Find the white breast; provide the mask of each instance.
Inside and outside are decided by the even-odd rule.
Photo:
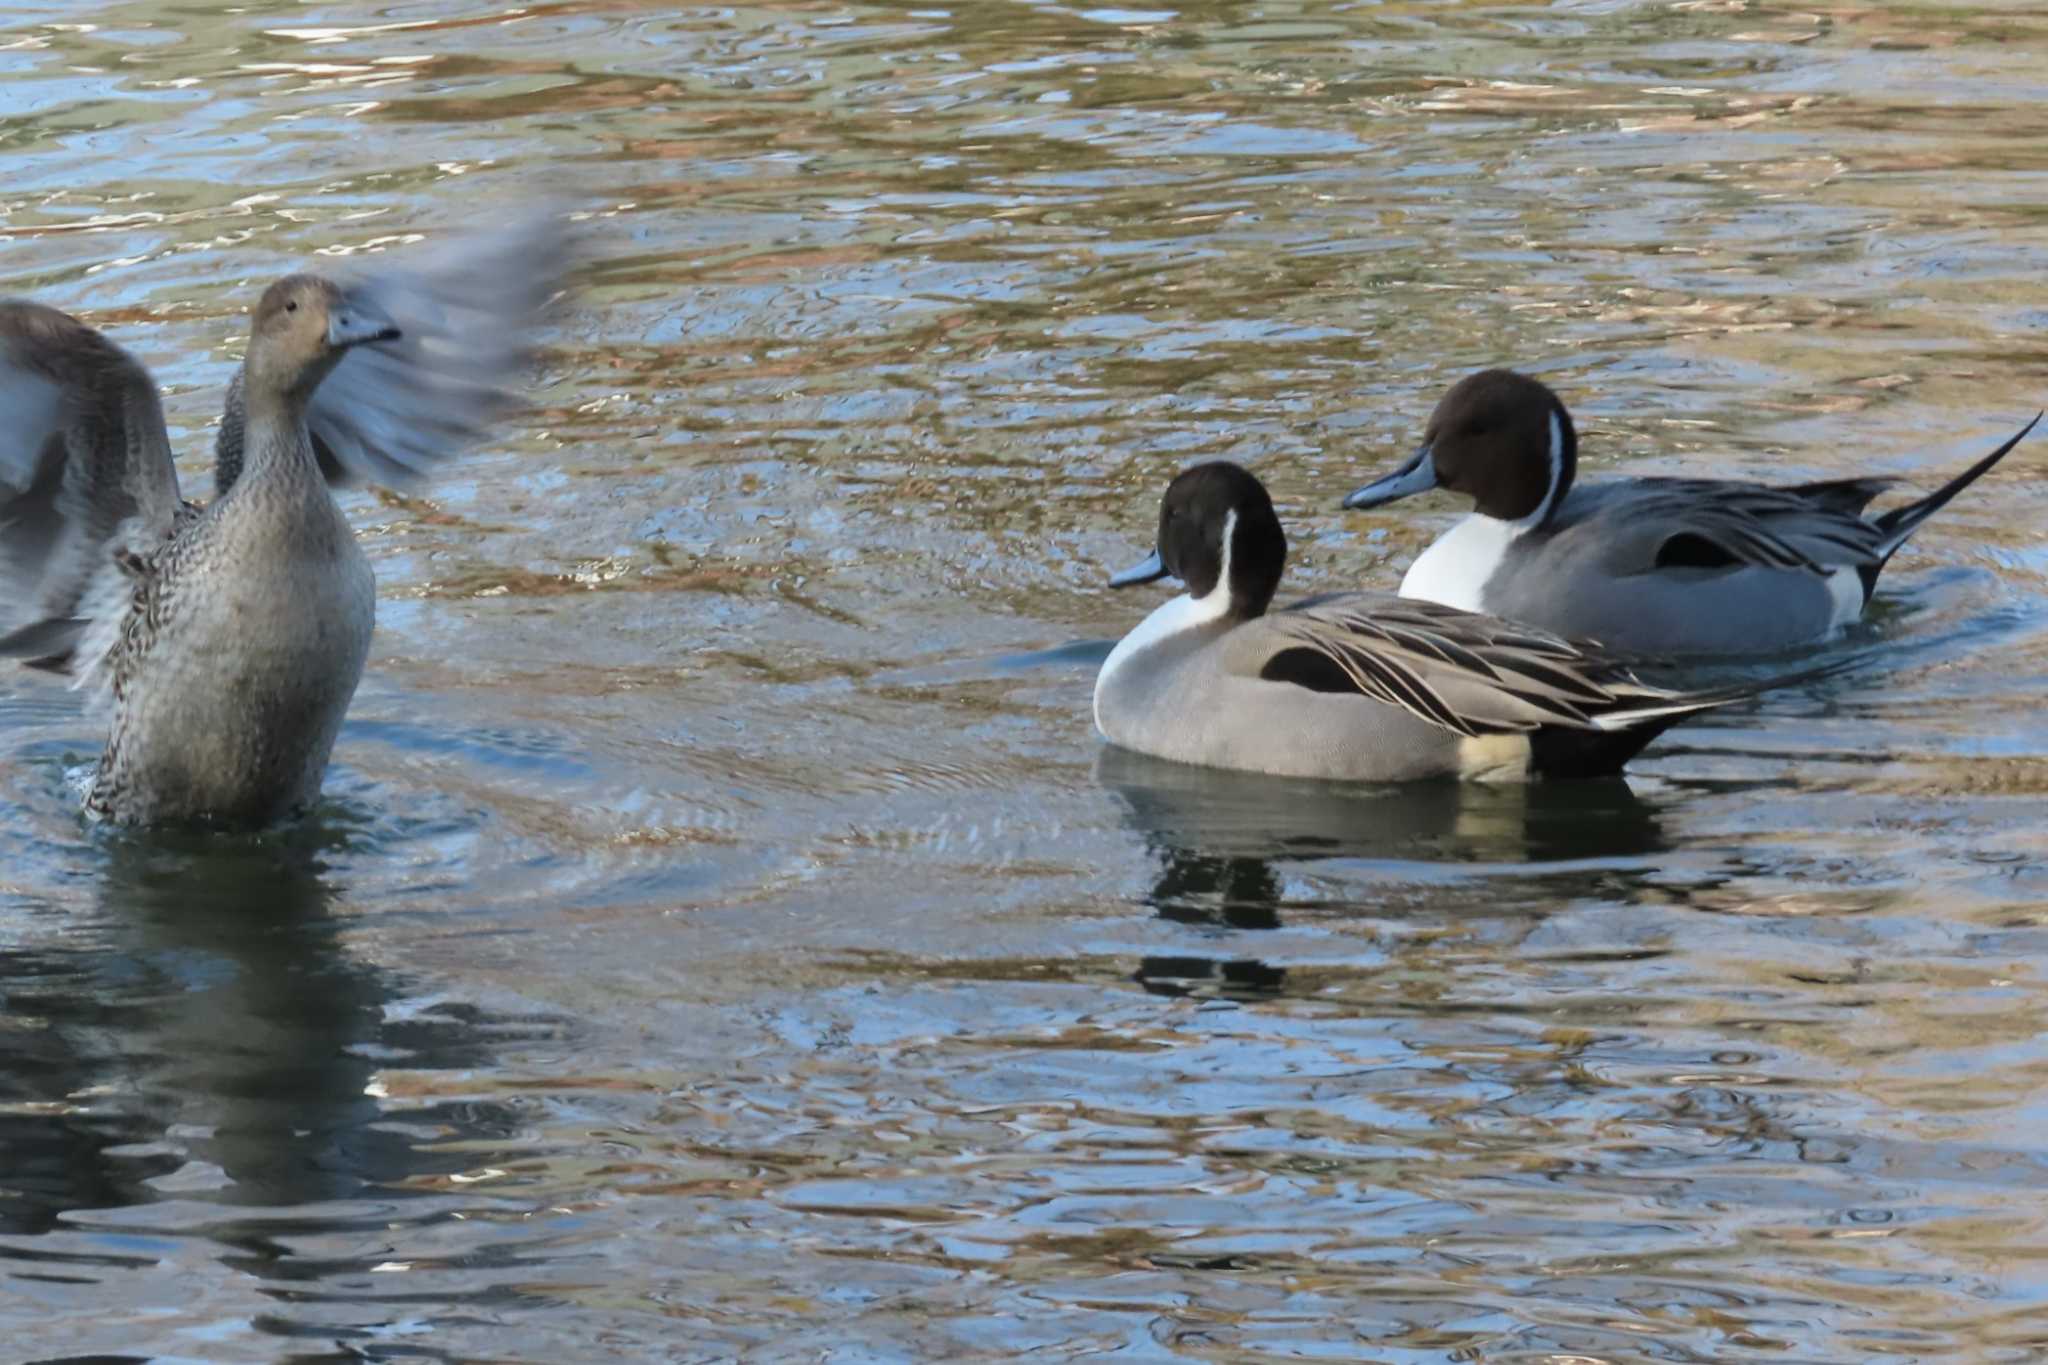
[[[1153,646],[1184,632],[1203,628],[1222,618],[1230,609],[1230,594],[1226,584],[1220,583],[1204,599],[1182,594],[1157,608],[1115,646],[1099,671],[1094,692],[1094,704],[1097,726],[1107,738],[1117,738],[1103,722],[1104,699],[1120,673],[1130,667],[1134,658]]]
[[[1483,611],[1482,591],[1525,526],[1473,513],[1463,519],[1424,551],[1410,567],[1401,584],[1400,596],[1435,602],[1468,611]]]

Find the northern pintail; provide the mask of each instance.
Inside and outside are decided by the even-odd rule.
[[[84,803],[90,816],[128,824],[191,820],[236,827],[260,826],[300,811],[317,797],[332,747],[365,663],[376,608],[373,571],[329,491],[329,481],[408,482],[477,439],[513,405],[503,386],[524,364],[526,336],[566,265],[566,222],[551,212],[429,253],[341,274],[293,274],[270,285],[254,308],[245,362],[229,391],[216,445],[215,500],[203,508],[182,499],[156,386],[145,367],[94,329],[59,311],[23,300],[0,302],[0,413],[13,435],[0,452],[0,582],[13,606],[0,653],[69,672],[111,711],[109,736]]]
[[[1384,594],[1347,593],[1318,597],[1268,613],[1287,555],[1285,535],[1263,484],[1240,466],[1219,462],[1193,466],[1171,481],[1162,502],[1155,554],[1109,580],[1114,588],[1177,577],[1189,591],[1152,612],[1113,649],[1098,674],[1093,701],[1096,725],[1110,742],[1159,758],[1284,776],[1375,781],[1455,776],[1498,779],[1612,774],[1662,730],[1686,715],[1757,693],[1760,685],[1683,693],[1645,685],[1598,648],[1493,617]]]
[[[1536,379],[1503,369],[1469,375],[1446,392],[1429,419],[1421,448],[1394,472],[1349,494],[1345,507],[1370,508],[1437,487],[1470,497],[1476,509],[1424,550],[1401,581],[1400,595],[1495,614],[1639,654],[1728,654],[1778,651],[1821,639],[1860,617],[1888,560],[1931,515],[1993,466],[2033,428],[2034,423],[1923,499],[1870,517],[1863,510],[1894,479],[1868,476],[1777,487],[1734,480],[1645,477],[1575,484],[1577,441],[1572,419],[1554,392]]]

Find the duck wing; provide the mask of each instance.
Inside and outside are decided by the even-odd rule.
[[[1588,642],[1577,642],[1525,625],[1420,600],[1358,595],[1321,599],[1263,616],[1256,677],[1325,692],[1348,692],[1401,708],[1432,724],[1464,736],[1530,732],[1551,727],[1593,731],[1629,730],[1661,717],[1673,718],[1748,696],[1763,688],[1746,685],[1709,692],[1677,692],[1641,683],[1620,660]]]
[[[58,666],[70,653],[83,627],[79,605],[115,553],[149,554],[173,534],[183,508],[156,385],[145,367],[94,329],[61,312],[26,300],[0,302],[0,461],[0,619],[12,633],[0,638],[0,654]]]
[[[1617,486],[1602,501],[1597,510],[1610,573],[1621,575],[1671,569],[1753,567],[1806,572],[1824,576],[1844,568],[1871,566],[1883,560],[1887,536],[1886,529],[1861,515],[1864,505],[1893,481],[1873,477],[1794,486],[1773,486],[1737,481],[1647,477]]]
[[[460,236],[427,248],[398,251],[339,268],[324,260],[314,268],[345,286],[363,291],[392,318],[403,334],[395,341],[353,348],[321,383],[309,406],[306,425],[330,484],[374,483],[401,488],[420,481],[445,460],[486,438],[492,427],[524,405],[511,388],[531,362],[533,335],[550,300],[559,292],[574,254],[568,216],[553,210],[526,214],[502,228]],[[232,486],[242,467],[243,398],[239,372],[229,389],[216,447],[216,495]]]

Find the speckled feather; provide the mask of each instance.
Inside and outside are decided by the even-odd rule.
[[[0,588],[26,607],[0,652],[63,662],[110,715],[110,735],[85,802],[88,814],[128,824],[184,819],[251,827],[294,814],[316,798],[332,746],[366,660],[375,614],[375,578],[328,488],[328,479],[411,480],[479,438],[514,405],[504,387],[524,361],[524,339],[568,262],[563,219],[550,213],[411,264],[353,275],[347,286],[306,274],[273,284],[256,311],[248,357],[231,390],[222,430],[220,495],[205,509],[180,500],[156,391],[145,369],[86,325],[30,302],[0,302],[0,412],[25,439],[0,457]],[[409,321],[422,332],[393,359],[359,343],[401,345],[390,332]]]

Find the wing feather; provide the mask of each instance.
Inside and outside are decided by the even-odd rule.
[[[430,475],[447,459],[486,439],[495,426],[525,405],[513,388],[530,366],[535,335],[549,302],[560,292],[576,248],[568,215],[550,209],[526,213],[503,228],[464,235],[424,250],[399,251],[338,269],[323,261],[315,269],[371,296],[402,330],[399,340],[352,349],[316,391],[307,414],[308,427],[328,481],[407,487]],[[216,493],[225,492],[240,473],[243,399],[238,375],[229,390],[216,448]]]
[[[1856,480],[1845,483],[1778,487],[1733,481],[1682,479],[1644,479],[1626,502],[1617,504],[1609,514],[1638,526],[1654,528],[1653,541],[1643,571],[1669,563],[1672,544],[1689,540],[1712,546],[1734,564],[1824,575],[1881,561],[1885,531],[1859,514],[1861,506],[1885,485],[1883,480]]]
[[[0,426],[7,434],[0,448],[0,591],[6,599],[0,613],[12,632],[74,617],[118,538],[152,546],[171,535],[181,503],[157,388],[145,367],[92,328],[57,310],[22,300],[0,301]]]
[[[1307,650],[1328,661],[1356,695],[1400,708],[1436,726],[1464,736],[1527,732],[1554,725],[1583,730],[1600,729],[1604,714],[1649,704],[1686,704],[1686,694],[1667,692],[1637,681],[1622,662],[1593,646],[1492,617],[1412,599],[1342,596],[1276,612],[1263,620],[1279,637],[1275,651]]]

